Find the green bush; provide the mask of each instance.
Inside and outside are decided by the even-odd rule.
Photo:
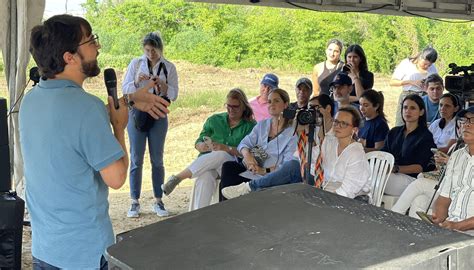
[[[100,60],[104,65],[125,69],[131,58],[142,54],[141,40],[145,34],[151,31],[160,30],[164,39],[166,55],[168,59],[181,59],[195,63],[234,68],[259,67],[286,69],[296,69],[308,73],[315,64],[324,60],[326,43],[330,39],[335,37],[341,39],[346,45],[359,43],[366,51],[370,71],[390,74],[402,59],[415,54],[428,45],[433,45],[438,51],[440,56],[437,65],[442,74],[446,72],[448,63],[454,62],[465,65],[474,59],[474,32],[470,24],[453,24],[420,18],[365,14],[318,12],[303,10],[196,3],[189,3],[182,0],[145,0],[100,1],[88,0],[85,6],[87,11],[86,16],[91,22],[95,31],[99,34],[102,47]]]

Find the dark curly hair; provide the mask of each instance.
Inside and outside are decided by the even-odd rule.
[[[92,33],[92,29],[89,23],[83,18],[70,15],[56,15],[45,21],[42,25],[38,25],[33,28],[31,32],[30,43],[30,48],[29,50],[38,66],[40,73],[44,79],[48,78],[52,79],[57,74],[63,72],[66,64],[63,58],[64,53],[68,52],[72,53],[76,53],[81,40],[85,36],[90,36]]]

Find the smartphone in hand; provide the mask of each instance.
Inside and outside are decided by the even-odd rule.
[[[207,136],[203,136],[203,140],[205,144],[210,148],[208,149],[212,149],[212,140],[211,138]]]
[[[431,148],[431,150],[433,153],[445,158],[450,157],[447,154],[436,148]]]
[[[421,211],[417,211],[416,213],[421,219],[422,220],[429,223],[434,224],[433,220],[432,219],[432,215],[428,215],[427,213]]]

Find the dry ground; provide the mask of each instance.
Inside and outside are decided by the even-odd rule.
[[[186,99],[187,94],[205,91],[221,91],[226,92],[233,87],[239,87],[246,91],[249,98],[257,94],[260,80],[266,72],[271,70],[253,69],[232,70],[207,66],[192,64],[180,61],[176,63],[179,76],[180,92],[179,99]],[[180,171],[196,157],[197,153],[194,149],[194,141],[201,129],[205,119],[217,110],[208,107],[195,105],[191,108],[175,108],[169,115],[170,126],[166,141],[164,159],[166,171],[166,177]],[[148,156],[146,156],[145,161],[142,202],[142,208],[143,212],[140,218],[136,219],[126,218],[126,212],[129,206],[128,183],[118,190],[111,190],[109,198],[110,204],[110,214],[116,234],[163,220],[151,212],[152,197],[150,175],[151,175]],[[188,179],[169,197],[165,197],[164,202],[170,212],[180,214],[187,211],[192,181]],[[376,76],[375,89],[383,91],[386,99],[385,110],[389,120],[389,124],[393,125],[395,116],[397,98],[400,90],[389,87],[387,76]],[[280,77],[281,87],[289,92],[294,101],[294,84],[299,77],[304,76],[310,77],[310,74],[305,74],[289,71],[273,71]],[[25,228],[23,240],[23,269],[31,269],[31,232],[29,228]],[[84,89],[99,96],[104,96],[103,77],[87,80]],[[0,97],[7,97],[5,80],[3,76],[0,80]],[[223,107],[216,111],[222,111]]]

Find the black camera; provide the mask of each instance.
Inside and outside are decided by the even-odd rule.
[[[318,126],[322,125],[322,116],[320,112],[319,111],[319,106],[314,107],[297,109],[294,109],[288,108],[283,111],[283,117],[286,119],[294,119],[296,115],[297,124],[301,125],[305,125],[312,124]]]
[[[462,96],[470,100],[474,99],[474,64],[471,64],[471,66],[458,66],[454,63],[450,63],[449,67],[451,70],[447,76],[445,78],[445,87],[449,92],[453,94]]]
[[[347,73],[351,72],[350,71],[350,66],[347,64],[342,67],[342,72]]]

